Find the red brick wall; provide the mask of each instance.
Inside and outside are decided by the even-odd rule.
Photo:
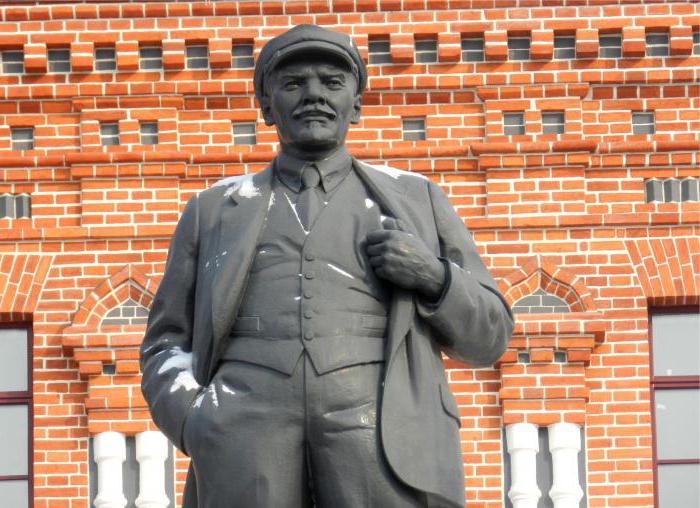
[[[467,497],[472,506],[499,507],[503,500],[501,428],[519,420],[542,424],[563,420],[585,425],[589,506],[652,506],[653,497],[647,306],[698,304],[700,286],[699,203],[644,203],[644,178],[699,175],[700,123],[700,56],[691,54],[693,32],[700,24],[699,6],[690,2],[628,3],[582,0],[579,6],[560,6],[564,2],[477,0],[311,0],[299,2],[46,3],[0,7],[0,49],[25,49],[27,74],[0,74],[0,193],[30,193],[33,207],[32,219],[0,219],[0,320],[34,323],[34,464],[35,506],[86,507],[87,503],[87,437],[108,428],[132,434],[152,427],[139,388],[137,353],[144,327],[99,324],[109,310],[130,298],[148,305],[162,273],[170,234],[188,197],[225,176],[261,170],[275,153],[276,135],[260,119],[252,95],[252,69],[230,69],[230,42],[253,42],[257,53],[266,40],[293,24],[313,22],[351,32],[366,57],[369,38],[391,34],[393,65],[371,66],[362,122],[350,133],[348,146],[357,157],[423,173],[442,185],[474,234],[481,253],[512,303],[540,287],[565,299],[574,313],[520,316],[512,347],[495,368],[475,369],[448,360],[450,383],[460,406]],[[209,44],[212,70],[183,70],[185,41]],[[165,72],[137,71],[138,46],[146,43],[163,45]],[[46,48],[70,46],[75,72],[66,75],[46,73]],[[644,33],[659,30],[670,32],[671,58],[644,58]],[[624,32],[624,59],[598,60],[598,33]],[[507,61],[506,35],[532,35],[534,61]],[[414,65],[413,39],[438,36],[440,63]],[[487,62],[461,63],[459,49],[461,36],[484,36]],[[92,48],[116,42],[118,72],[93,72]],[[251,147],[232,146],[231,121],[257,121],[258,145]],[[427,141],[401,141],[401,117],[426,116]],[[631,134],[631,111],[655,110],[657,134],[645,136]],[[552,35],[576,34],[576,60],[552,60]],[[35,126],[35,150],[10,151],[10,127]],[[565,134],[541,134],[541,111],[566,110]],[[159,122],[161,145],[141,147],[136,136],[139,119]],[[97,121],[119,121],[122,146],[100,147]],[[502,113],[525,110],[526,134],[503,137]],[[568,364],[552,364],[553,350],[567,350]],[[531,351],[531,364],[516,363],[519,350]],[[116,375],[101,375],[103,363],[116,363]],[[177,479],[183,483],[186,461],[182,458]]]

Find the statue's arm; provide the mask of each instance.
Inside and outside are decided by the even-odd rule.
[[[188,412],[201,388],[193,376],[192,363],[192,341],[195,291],[197,271],[199,215],[198,208],[198,198],[196,194],[187,204],[170,243],[164,275],[151,306],[145,336],[139,353],[142,371],[142,392],[149,406],[153,420],[169,439],[183,451],[182,430]]]
[[[440,255],[445,267],[445,279],[443,291],[438,300],[433,303],[418,300],[418,313],[437,333],[437,340],[443,350],[451,357],[475,365],[483,366],[493,364],[503,353],[511,336],[514,324],[510,309],[500,293],[496,283],[486,268],[477,251],[471,235],[460,218],[456,214],[447,197],[435,183],[429,183],[429,191],[440,244]]]

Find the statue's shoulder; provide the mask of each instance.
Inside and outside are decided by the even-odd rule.
[[[359,165],[364,169],[371,178],[375,178],[386,185],[396,185],[409,187],[418,186],[424,188],[429,180],[422,174],[403,170],[386,165],[378,164],[370,164],[363,161],[358,161]]]

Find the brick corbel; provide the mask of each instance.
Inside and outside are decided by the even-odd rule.
[[[523,266],[500,281],[501,290],[510,304],[524,294],[530,294],[537,288],[532,286],[533,279],[539,275],[535,285],[555,294],[560,292],[558,288],[567,288],[571,294],[563,296],[574,312],[547,314],[516,314],[516,326],[507,350],[497,364],[501,374],[501,387],[499,394],[505,424],[526,422],[541,426],[562,422],[584,425],[589,391],[586,385],[586,367],[589,363],[593,349],[605,339],[606,324],[601,313],[597,311],[589,291],[575,274],[553,264],[546,259],[538,257],[529,260]],[[567,361],[560,363],[554,361],[556,351],[565,353]],[[519,353],[528,353],[529,361],[521,363]]]

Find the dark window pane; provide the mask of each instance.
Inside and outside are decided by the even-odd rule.
[[[0,218],[8,217],[9,218],[15,218],[14,196],[6,193],[0,195]]]
[[[24,55],[22,51],[13,51],[9,50],[1,52],[2,64],[2,72],[8,74],[16,74],[24,72]]]
[[[632,117],[633,130],[633,134],[638,135],[652,134],[655,133],[655,120],[653,112],[633,112]]]
[[[656,313],[652,317],[653,363],[653,376],[673,376],[700,375],[700,316],[696,313]]]
[[[149,145],[158,144],[158,126],[157,122],[143,122],[140,124],[141,144],[145,145]]]
[[[553,59],[575,59],[575,36],[556,36],[554,39]]]
[[[104,146],[108,146],[119,145],[119,128],[117,123],[100,123],[101,144]]]
[[[48,59],[48,72],[65,73],[70,72],[70,51],[67,49],[54,49],[48,51],[47,55]]]
[[[620,58],[622,55],[622,51],[621,47],[622,41],[621,35],[608,35],[606,36],[600,36],[599,41],[599,54],[600,58]]]
[[[670,178],[663,181],[664,198],[664,202],[680,202],[680,181],[674,178]]]
[[[253,44],[236,44],[232,46],[232,68],[251,68],[254,66],[253,49]]]
[[[28,474],[28,441],[29,437],[28,424],[28,417],[29,413],[27,404],[7,404],[0,406],[0,451],[0,476],[19,476]]]
[[[144,70],[162,69],[162,47],[141,47],[139,51],[140,59],[140,68]]]
[[[426,139],[426,133],[425,118],[407,118],[402,120],[403,134],[403,139],[407,141],[417,141]]]
[[[16,218],[27,218],[31,217],[31,197],[26,194],[23,194],[15,196],[15,202]]]
[[[391,63],[390,46],[389,41],[383,40],[376,40],[374,41],[369,41],[368,47],[369,55],[369,64],[380,64]]]
[[[34,148],[34,129],[30,127],[31,128],[11,128],[11,132],[12,150],[30,150]]]
[[[462,56],[462,60],[466,62],[479,62],[484,61],[484,40],[480,38],[466,38],[461,40]]]
[[[233,141],[234,145],[255,145],[257,141],[256,138],[256,125],[253,123],[241,123],[233,125]]]
[[[657,460],[700,459],[700,389],[657,389],[654,393],[655,401],[656,434]]]
[[[564,112],[543,112],[542,116],[543,134],[559,134],[564,133],[565,129],[564,124]]]
[[[433,39],[431,40],[419,40],[415,42],[415,55],[417,63],[434,63],[438,61],[438,56],[437,41]]]
[[[509,37],[508,40],[508,58],[511,60],[525,60],[529,59],[530,55],[530,38],[524,37]]]
[[[203,45],[186,46],[186,60],[188,69],[205,69],[209,67],[208,58],[208,47]]]
[[[694,31],[693,34],[693,52],[692,50],[693,55],[700,55],[700,31]]]
[[[95,51],[95,69],[98,71],[105,71],[116,70],[116,54],[114,48],[97,48]]]
[[[700,201],[700,179],[696,178],[687,178],[681,182],[681,201]]]
[[[661,180],[651,179],[645,182],[645,201],[648,202],[659,201],[663,201],[663,183]]]
[[[646,35],[646,56],[669,56],[669,37],[668,33],[660,33],[650,33]]]
[[[520,135],[525,133],[524,122],[524,114],[521,112],[516,112],[514,113],[504,113],[503,117],[504,129],[504,135]]]

